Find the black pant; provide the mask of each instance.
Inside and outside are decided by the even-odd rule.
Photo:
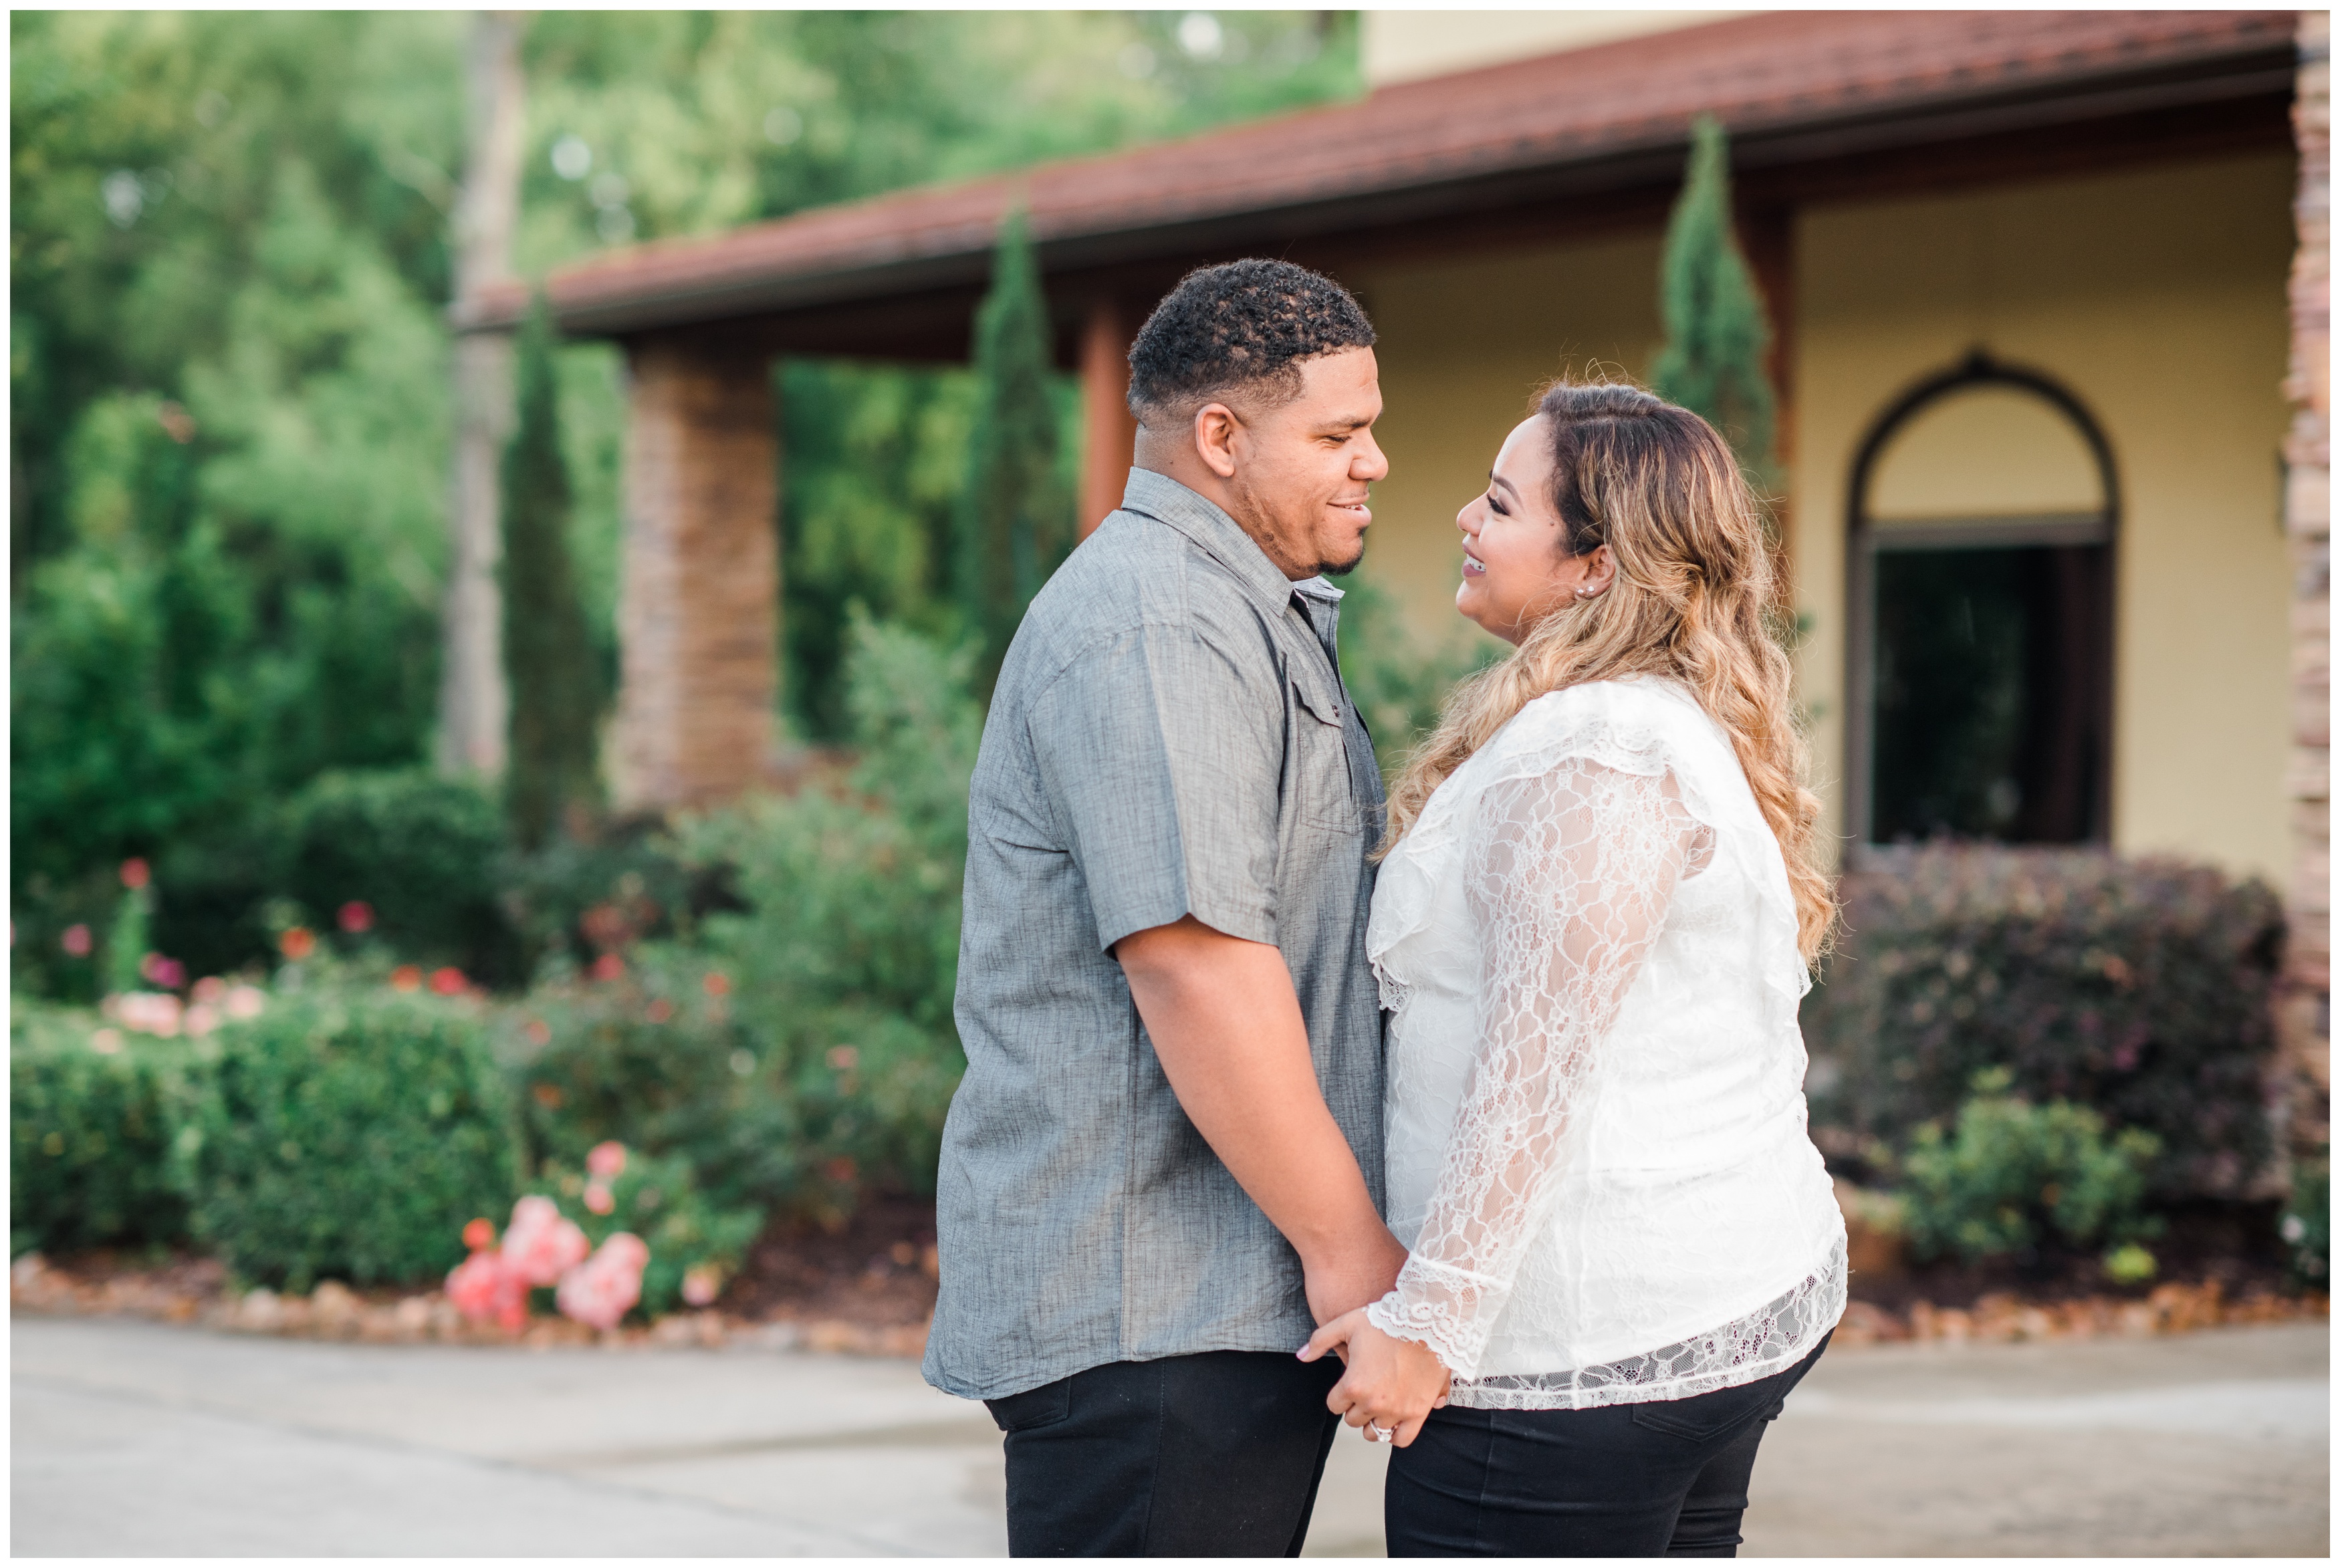
[[[1826,1347],[1826,1339],[1804,1358],[1783,1372],[1753,1383],[1690,1398],[1577,1410],[1499,1411],[1448,1408],[1433,1412],[1412,1445],[1393,1451],[1385,1494],[1385,1526],[1391,1556],[1735,1556],[1757,1448],[1789,1393]]]
[[[1304,1366],[1289,1353],[1221,1351],[1095,1367],[1027,1392],[986,1402],[1006,1437],[1009,1551],[1013,1556],[1299,1555],[1323,1469],[1339,1424],[1324,1402],[1342,1368],[1336,1357]]]

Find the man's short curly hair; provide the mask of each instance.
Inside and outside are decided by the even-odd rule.
[[[1336,281],[1297,265],[1276,260],[1247,259],[1191,271],[1154,310],[1137,334],[1130,351],[1129,407],[1140,417],[1198,405],[1214,395],[1240,390],[1271,407],[1288,401],[1301,391],[1300,362],[1320,355],[1374,344],[1374,330],[1355,299]]]

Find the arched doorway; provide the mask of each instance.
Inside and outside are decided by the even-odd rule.
[[[2118,524],[2118,485],[2107,441],[2078,399],[2051,378],[1977,354],[1911,388],[1879,418],[1859,452],[1850,486],[1848,816],[1858,844],[1877,845],[1947,836],[2039,843],[2101,842],[2108,835],[2114,549]]]

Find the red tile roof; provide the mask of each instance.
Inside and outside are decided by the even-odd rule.
[[[1331,202],[1386,201],[1457,182],[1680,148],[1695,114],[1716,113],[1747,150],[1762,138],[1878,124],[1896,117],[1958,115],[1989,129],[1992,108],[2045,97],[2097,94],[2109,104],[2180,101],[2221,67],[2288,48],[2295,12],[1772,12],[1383,88],[1359,103],[1312,110],[1165,143],[798,213],[711,237],[651,242],[606,253],[554,273],[550,291],[565,326],[590,333],[712,321],[763,311],[802,309],[978,278],[1000,213],[1020,198],[1044,250],[1125,260],[1175,247],[1177,229]],[[498,325],[516,317],[523,299],[515,285],[481,298],[469,322]]]

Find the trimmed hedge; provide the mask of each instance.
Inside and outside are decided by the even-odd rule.
[[[379,991],[280,995],[261,1018],[225,1028],[209,1039],[194,1070],[177,1150],[195,1235],[243,1277],[299,1291],[329,1276],[359,1284],[423,1282],[443,1273],[464,1257],[461,1230],[473,1217],[502,1214],[521,1185],[516,1126],[481,1026],[456,1005]]]
[[[1803,1009],[1804,1028],[1815,1056],[1814,1119],[1900,1149],[1919,1125],[1953,1119],[1978,1071],[2005,1068],[2012,1092],[2036,1101],[2065,1100],[2096,1109],[2112,1129],[2140,1128],[2160,1140],[2151,1184],[2158,1194],[2236,1195],[2265,1169],[2272,1151],[2264,1074],[2275,1041],[2270,1006],[2285,931],[2277,894],[2256,880],[2235,883],[2213,869],[2158,859],[2125,860],[2103,852],[1958,845],[1890,852],[1842,881],[1845,936]]]
[[[169,1178],[169,1155],[174,1097],[181,1091],[187,1044],[106,1029],[89,1013],[45,1007],[18,997],[11,1004],[11,1257],[34,1250],[58,1253],[99,1246],[164,1246],[185,1236],[188,1208]]]
[[[2074,1248],[2129,1242],[2158,1233],[2159,1222],[2144,1210],[2147,1174],[2159,1146],[2153,1135],[2131,1127],[2107,1139],[2097,1113],[2063,1100],[2038,1106],[2005,1092],[2008,1075],[2003,1068],[1980,1075],[1948,1136],[1934,1122],[1919,1127],[1902,1162],[1903,1223],[1913,1254],[1922,1259],[1954,1252],[1965,1260],[2031,1253],[2052,1235]]]

